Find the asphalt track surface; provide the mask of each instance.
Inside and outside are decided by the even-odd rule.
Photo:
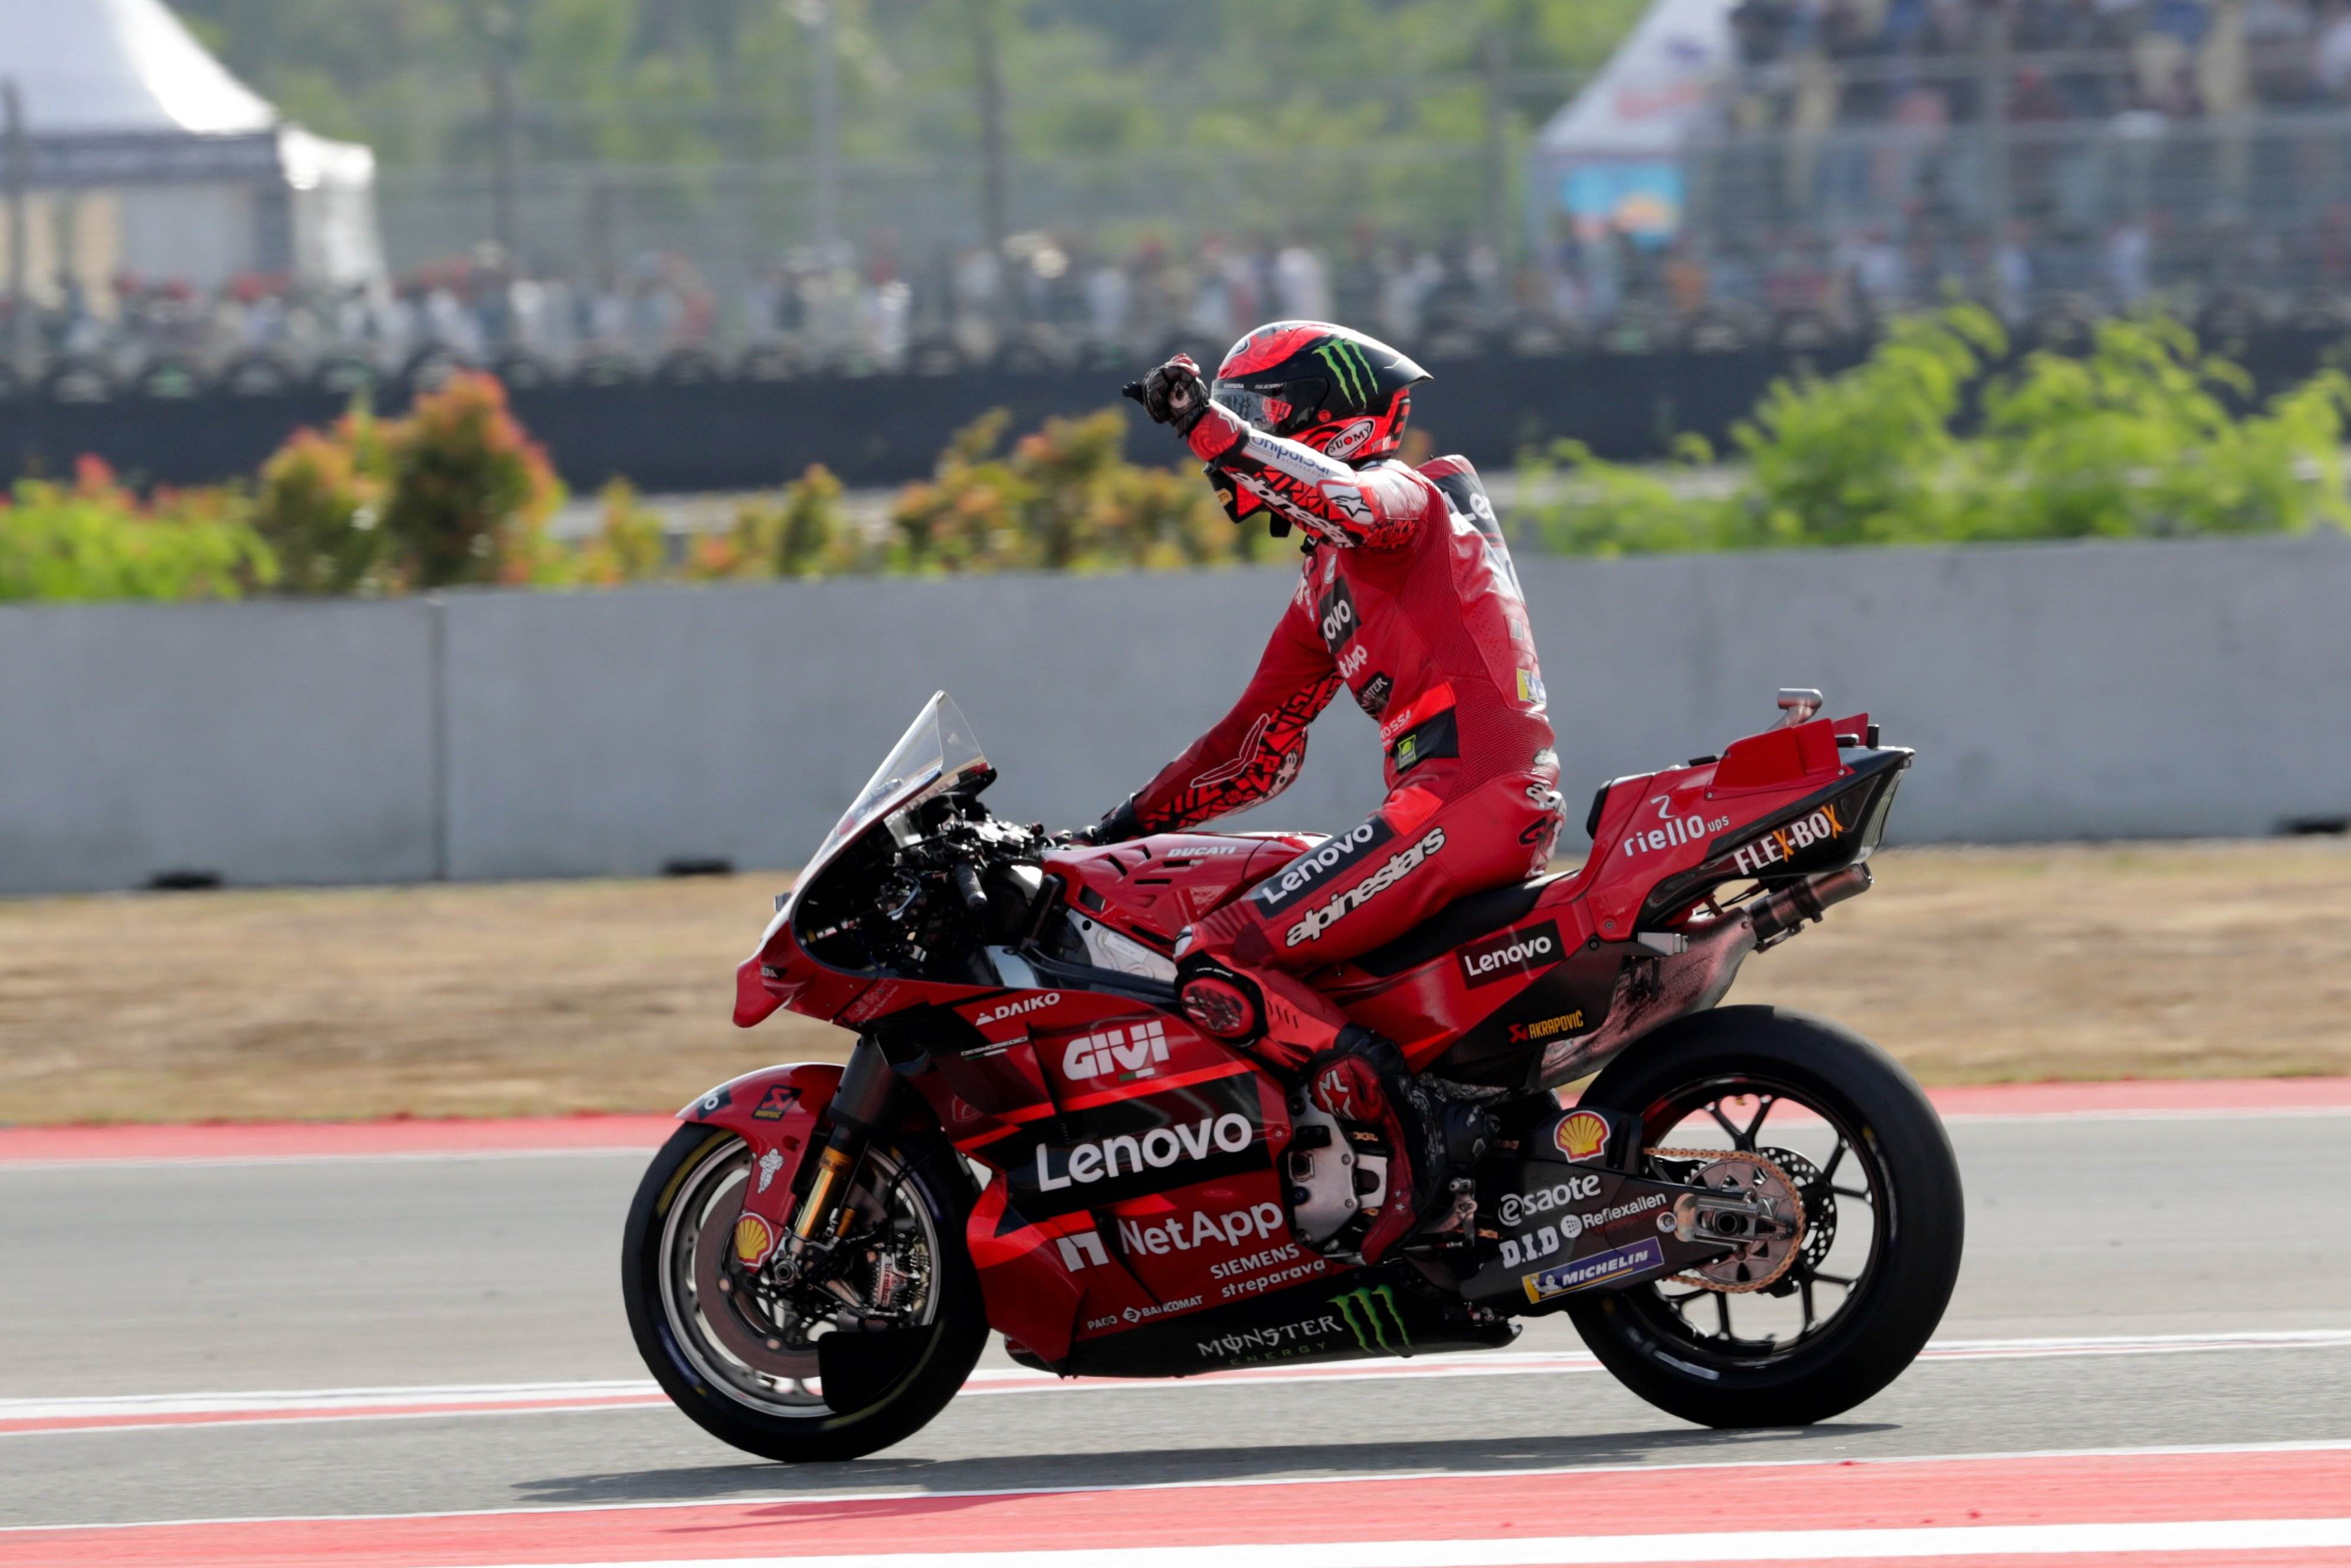
[[[2351,1247],[2333,1202],[2351,1151],[2351,1082],[2142,1093],[1946,1096],[1969,1189],[1970,1240],[1960,1287],[1929,1354],[1882,1396],[1812,1429],[1718,1433],[1685,1426],[1635,1400],[1593,1365],[1563,1322],[1537,1322],[1510,1352],[1155,1383],[1055,1385],[990,1354],[967,1393],[913,1440],[860,1463],[785,1470],[705,1438],[652,1392],[623,1327],[615,1281],[620,1219],[657,1126],[627,1121],[499,1128],[147,1134],[123,1162],[100,1134],[0,1134],[0,1566],[334,1563],[363,1568],[538,1563],[955,1562],[961,1568],[1173,1568],[1174,1563],[1392,1564],[1850,1562],[2351,1565]]]

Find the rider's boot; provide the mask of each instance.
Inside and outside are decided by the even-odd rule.
[[[1365,1262],[1375,1262],[1424,1226],[1445,1219],[1455,1206],[1453,1176],[1485,1151],[1483,1116],[1438,1098],[1414,1076],[1395,1043],[1347,1019],[1319,993],[1280,971],[1241,972],[1199,956],[1179,964],[1179,992],[1184,1011],[1204,1031],[1240,1045],[1302,1081],[1312,1103],[1328,1115],[1374,1128],[1389,1151],[1386,1195],[1359,1249]]]
[[[1389,1150],[1385,1197],[1358,1250],[1365,1262],[1377,1262],[1414,1233],[1447,1217],[1456,1205],[1451,1177],[1458,1167],[1448,1127],[1454,1108],[1436,1096],[1410,1072],[1399,1048],[1391,1040],[1360,1026],[1348,1025],[1331,1048],[1314,1056],[1305,1066],[1306,1090],[1315,1107],[1341,1121],[1371,1125]]]

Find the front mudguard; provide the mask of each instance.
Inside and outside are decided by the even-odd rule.
[[[788,1231],[799,1194],[806,1190],[812,1155],[824,1144],[828,1109],[841,1082],[842,1067],[830,1062],[772,1065],[740,1076],[708,1092],[676,1113],[681,1121],[727,1131],[741,1136],[751,1148],[754,1163],[733,1237],[737,1260],[747,1269],[757,1269],[768,1259]]]
[[[750,1145],[754,1163],[736,1234],[736,1256],[747,1269],[763,1264],[787,1233],[799,1197],[807,1191],[815,1164],[831,1131],[829,1110],[844,1071],[839,1063],[801,1063],[766,1066],[716,1087],[680,1110],[678,1120],[735,1133]],[[940,1134],[939,1123],[922,1095],[901,1092],[893,1097],[898,1132]]]

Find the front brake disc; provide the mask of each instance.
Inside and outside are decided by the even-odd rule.
[[[735,1227],[741,1205],[723,1198],[710,1206],[695,1240],[694,1278],[701,1314],[720,1346],[751,1370],[772,1377],[802,1381],[817,1376],[817,1350],[789,1323],[773,1321],[781,1306],[755,1289],[751,1277],[731,1266]]]

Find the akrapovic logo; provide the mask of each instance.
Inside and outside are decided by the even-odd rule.
[[[1247,1117],[1229,1112],[1220,1116],[1204,1116],[1193,1124],[1155,1128],[1138,1136],[1123,1134],[1077,1144],[1063,1151],[1041,1145],[1036,1150],[1036,1187],[1041,1193],[1115,1179],[1123,1173],[1133,1176],[1181,1164],[1206,1160],[1215,1154],[1241,1154],[1249,1148],[1256,1131]],[[1055,1155],[1061,1155],[1060,1172],[1054,1170]]]
[[[1008,1003],[977,1016],[974,1021],[978,1025],[984,1025],[1056,1006],[1063,999],[1059,992],[1050,992],[1042,995]]]
[[[1309,911],[1285,933],[1285,946],[1292,946],[1319,939],[1328,929],[1414,871],[1443,849],[1447,839],[1443,828],[1434,828],[1416,843],[1395,855],[1364,879],[1337,894],[1320,907]]]
[[[1457,955],[1466,985],[1475,988],[1551,967],[1561,961],[1564,955],[1556,922],[1547,922],[1504,934],[1461,949]]]
[[[1266,915],[1274,915],[1394,839],[1394,832],[1384,819],[1374,817],[1292,861],[1257,887],[1249,896]]]
[[[1154,1065],[1170,1060],[1164,1022],[1150,1021],[1129,1026],[1100,1030],[1071,1040],[1064,1051],[1062,1066],[1066,1075],[1074,1080],[1092,1079],[1114,1071],[1128,1078],[1150,1077]]]

